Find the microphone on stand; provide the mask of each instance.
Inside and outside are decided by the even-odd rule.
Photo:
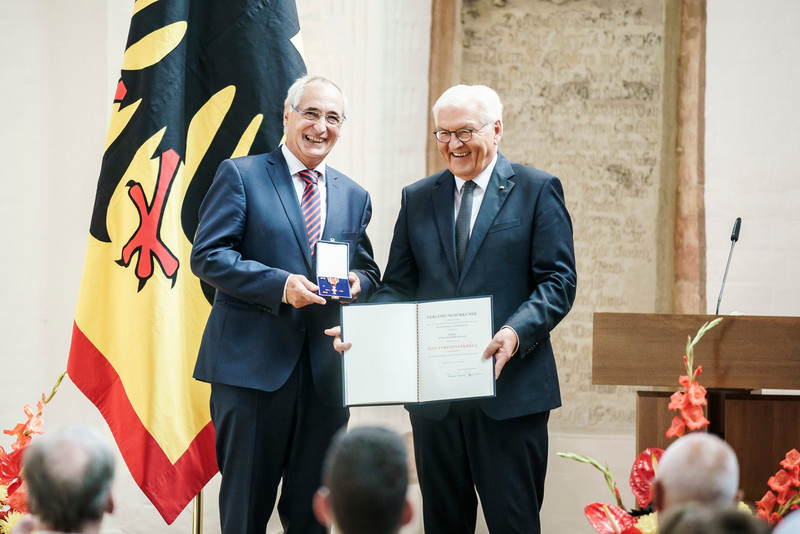
[[[737,217],[734,224],[731,235],[731,245],[720,292],[716,308],[715,314],[719,316],[719,309],[722,297],[733,251],[735,244],[738,240],[741,226],[741,217]]]

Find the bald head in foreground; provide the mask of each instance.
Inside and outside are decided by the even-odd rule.
[[[735,452],[725,441],[715,435],[704,433],[692,433],[680,438],[668,447],[657,466],[652,492],[653,507],[661,519],[666,512],[678,505],[691,502],[703,505],[733,506],[739,501],[739,465]]]

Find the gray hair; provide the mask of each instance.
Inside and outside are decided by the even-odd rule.
[[[739,466],[735,452],[724,440],[712,434],[702,433],[692,433],[680,438],[668,447],[657,465],[656,478],[662,485],[672,504],[692,501],[704,504],[732,504],[737,496],[739,484]]]
[[[449,88],[441,95],[432,108],[434,122],[438,128],[438,111],[446,107],[453,107],[471,109],[478,108],[482,122],[493,123],[502,119],[503,105],[498,94],[488,86],[482,85],[466,85],[460,84]]]
[[[95,429],[88,427],[69,427],[49,432],[33,439],[24,454],[22,476],[26,484],[30,510],[51,528],[63,532],[80,532],[86,523],[100,520],[107,508],[114,474],[114,460],[111,448]]]
[[[339,92],[342,98],[343,107],[341,116],[346,117],[347,100],[345,95],[340,86],[325,76],[321,75],[312,75],[308,74],[299,78],[292,84],[288,90],[284,105],[297,107],[302,99],[305,87],[312,83],[326,83],[336,88]]]

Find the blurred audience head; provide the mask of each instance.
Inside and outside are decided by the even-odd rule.
[[[39,531],[48,531],[74,533],[97,531],[104,514],[113,510],[111,489],[114,473],[114,457],[111,448],[94,428],[77,426],[47,432],[33,439],[24,454],[22,472],[26,486],[30,512],[36,517]]]
[[[406,498],[408,482],[408,466],[405,446],[400,436],[394,432],[381,427],[360,427],[349,431],[342,431],[334,438],[326,457],[323,470],[323,485],[316,494],[314,500],[314,512],[319,521],[326,526],[335,525],[338,532],[345,534],[394,534],[412,519],[411,505]]]
[[[795,510],[784,517],[773,529],[773,534],[800,534],[800,510]]]
[[[725,441],[715,435],[704,433],[692,433],[678,439],[667,448],[656,467],[656,473],[652,488],[652,501],[655,511],[659,513],[659,522],[665,512],[677,505],[692,502],[704,505],[734,506],[739,499],[739,465],[734,451]]]

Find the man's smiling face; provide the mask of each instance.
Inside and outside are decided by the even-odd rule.
[[[465,180],[471,180],[478,176],[491,162],[497,152],[500,138],[502,134],[502,122],[498,120],[481,127],[484,123],[477,107],[471,108],[448,106],[438,110],[437,123],[437,129],[455,131],[464,128],[473,129],[471,140],[464,142],[458,140],[456,134],[451,134],[449,143],[442,143],[437,141],[439,150],[449,170],[455,175]]]
[[[325,115],[337,115],[343,118],[343,102],[342,95],[336,87],[327,83],[314,81],[305,86],[299,103],[296,107],[302,112],[309,111],[316,111],[322,116],[314,122],[310,121],[289,106],[285,107],[284,112],[283,123],[286,130],[286,146],[307,168],[312,169],[321,163],[337,142],[340,132],[341,125],[331,125],[325,119]]]

